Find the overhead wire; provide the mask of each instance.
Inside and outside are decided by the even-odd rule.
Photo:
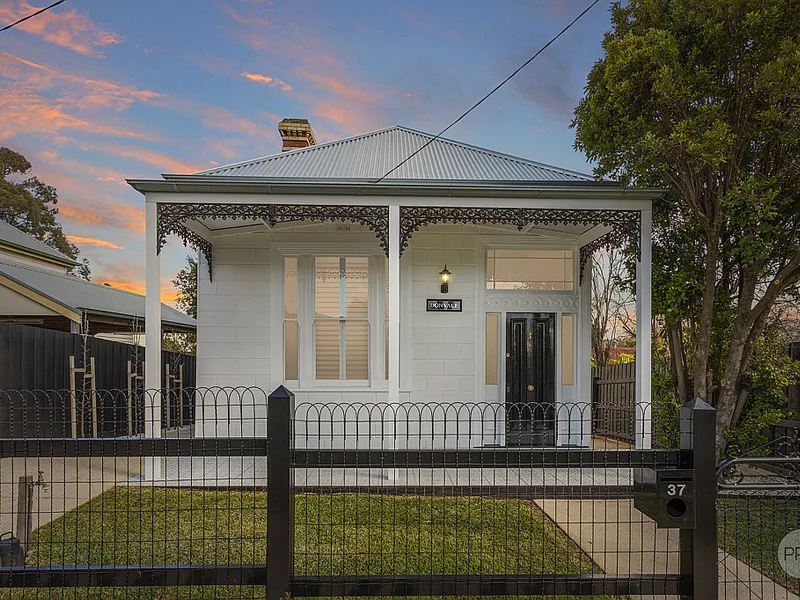
[[[58,0],[52,4],[36,11],[10,24],[0,28],[0,32],[8,30],[23,22],[28,20],[53,8],[65,2],[67,0]]]
[[[419,148],[379,178],[371,183],[377,184],[410,160],[419,153],[467,116],[514,77],[534,60],[565,33],[601,0],[594,0],[569,23],[534,54],[488,93],[451,123],[441,131],[426,142]]]

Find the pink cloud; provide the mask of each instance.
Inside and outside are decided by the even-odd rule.
[[[69,115],[65,110],[67,106],[77,109],[107,109],[121,112],[136,102],[146,103],[155,108],[159,108],[199,119],[205,127],[228,133],[241,133],[255,137],[263,137],[270,134],[270,128],[236,114],[222,107],[212,106],[133,86],[59,72],[53,69],[0,51],[0,76],[18,81],[28,91],[38,95],[42,92],[52,90],[58,93],[58,105],[53,107],[60,118],[50,129],[58,129],[67,127],[84,128],[98,133],[156,141],[154,136],[138,132],[124,131],[116,127],[100,125],[95,122],[89,123],[84,119]],[[48,104],[47,100],[39,96],[41,103]],[[13,131],[12,123],[6,123],[7,127]],[[27,133],[30,129],[16,128]],[[0,124],[0,135],[2,135],[2,124]]]
[[[252,49],[261,52],[267,52],[302,64],[313,65],[320,67],[330,67],[336,65],[341,65],[341,61],[335,55],[331,49],[308,29],[305,23],[299,21],[278,27],[270,21],[255,13],[242,14],[223,4],[222,8],[238,25],[234,35]]]
[[[127,185],[127,182],[123,179],[118,178],[111,176],[101,176],[99,177],[95,177],[96,181],[105,182],[111,182],[122,185]]]
[[[117,144],[112,145],[105,145],[101,148],[103,152],[127,158],[130,158],[142,163],[158,168],[170,173],[189,173],[198,171],[203,169],[205,165],[192,164],[186,163],[172,157],[147,148],[128,146],[124,146]]]
[[[295,71],[296,74],[309,80],[317,87],[343,97],[360,102],[370,103],[379,101],[385,95],[378,92],[366,89],[353,83],[347,83],[343,79],[330,76],[321,75],[307,70],[299,69]]]
[[[107,284],[111,287],[117,289],[141,295],[145,294],[146,288],[143,282],[144,275],[143,270],[131,268],[129,265],[120,265],[114,269],[114,274],[105,274],[103,270],[93,277],[93,282],[103,285]],[[165,279],[161,281],[160,290],[161,301],[167,303],[174,305],[177,295],[177,291],[172,284],[170,280]]]
[[[76,245],[80,248],[82,246],[90,246],[118,250],[124,250],[125,248],[106,240],[89,237],[68,235],[67,238],[70,242]]]
[[[252,81],[273,87],[278,87],[283,91],[288,92],[292,91],[293,87],[282,80],[277,78],[256,73],[250,73],[246,72],[241,75],[251,81]]]
[[[18,82],[30,90],[39,92],[57,89],[60,103],[82,109],[105,108],[121,111],[126,109],[136,102],[148,102],[162,95],[150,90],[140,89],[134,86],[121,84],[58,71],[40,64],[0,51],[0,75]]]
[[[67,221],[78,225],[89,226],[100,226],[131,230],[141,234],[145,233],[145,219],[144,208],[138,208],[116,202],[109,202],[96,199],[82,199],[80,205],[64,201],[59,202],[59,215]]]
[[[32,160],[34,174],[46,183],[55,187],[59,192],[58,218],[67,225],[66,230],[70,231],[69,225],[97,227],[109,227],[143,234],[145,230],[145,217],[143,204],[132,205],[128,200],[116,194],[122,191],[116,184],[112,186],[97,182],[96,178],[106,174],[112,177],[124,177],[120,174],[82,162],[59,157],[57,153],[52,151],[44,151],[36,155],[37,160]],[[139,196],[135,192],[131,192],[131,197]],[[87,174],[91,179],[80,177]],[[111,189],[113,193],[105,193]],[[126,187],[125,192],[131,189]]]
[[[58,142],[70,141],[68,137],[63,136],[62,130],[80,130],[90,134],[127,138],[147,139],[147,136],[128,129],[98,122],[91,122],[65,112],[63,104],[51,102],[33,91],[18,89],[7,89],[0,97],[0,113],[4,116],[0,123],[0,141],[21,134],[41,134],[53,137]]]
[[[43,151],[38,153],[39,158],[60,169],[65,169],[72,173],[82,173],[87,175],[93,177],[95,181],[127,185],[125,177],[122,173],[112,171],[103,167],[97,167],[83,161],[74,160],[62,157],[56,151]],[[41,163],[39,163],[38,168],[41,168]]]
[[[120,35],[95,23],[90,19],[73,9],[61,6],[37,16],[16,26],[26,32],[40,37],[49,42],[87,56],[103,57],[104,53],[99,49],[121,43],[123,39]],[[10,2],[0,5],[0,21],[8,24],[41,8],[24,1],[18,2]]]

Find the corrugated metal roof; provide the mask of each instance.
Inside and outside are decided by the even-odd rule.
[[[246,177],[374,180],[381,177],[435,136],[399,126],[389,128],[323,144],[202,171],[197,175]],[[591,176],[443,138],[439,138],[391,174],[387,179],[487,181],[557,181],[562,182],[593,181]]]
[[[77,265],[77,262],[59,251],[28,235],[17,228],[4,221],[0,221],[0,244],[5,244],[42,256],[49,258],[68,265]]]
[[[0,273],[19,284],[40,294],[75,312],[80,312],[84,310],[88,312],[130,318],[144,319],[145,311],[145,296],[86,281],[75,276],[37,269],[0,260]],[[164,323],[196,328],[196,320],[171,307],[162,304],[162,319]]]

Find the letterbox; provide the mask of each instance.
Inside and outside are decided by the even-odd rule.
[[[670,528],[693,529],[695,525],[695,495],[692,470],[668,469],[634,468],[634,507],[655,521],[658,528]]]

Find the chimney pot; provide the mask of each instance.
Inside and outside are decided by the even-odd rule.
[[[283,143],[282,152],[313,146],[316,142],[310,123],[307,119],[284,118],[278,124],[278,129]]]

